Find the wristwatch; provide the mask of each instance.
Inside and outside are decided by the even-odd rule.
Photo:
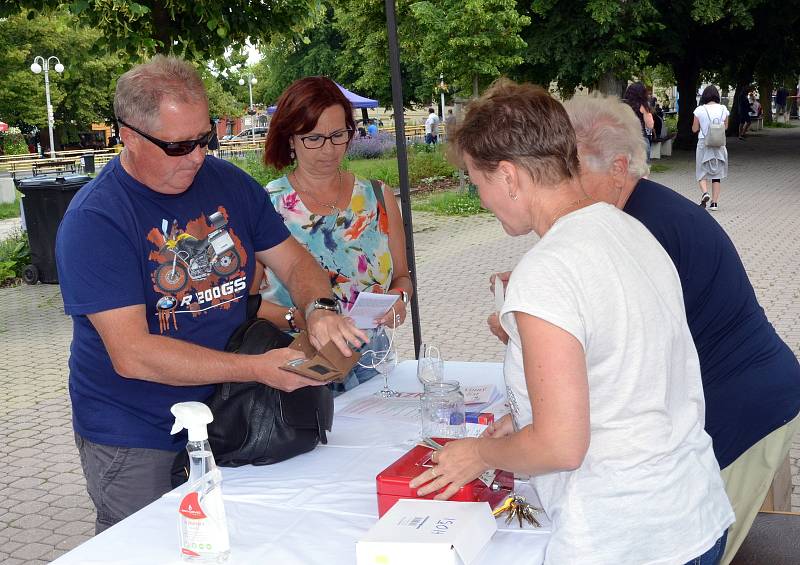
[[[307,320],[312,312],[316,310],[325,310],[334,312],[340,315],[341,309],[339,302],[335,299],[324,297],[322,298],[317,298],[308,305],[305,310],[305,318]]]
[[[295,319],[295,313],[297,310],[297,308],[293,306],[288,309],[284,316],[287,322],[289,327],[292,332],[298,332],[299,330],[296,324]]]

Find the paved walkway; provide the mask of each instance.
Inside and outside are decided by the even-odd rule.
[[[63,314],[58,286],[40,285],[0,289],[0,350],[5,359],[0,371],[0,563],[7,565],[46,563],[89,537],[93,530],[93,509],[86,493],[71,430],[66,370],[71,323]],[[768,130],[751,136],[747,141],[729,140],[731,182],[725,182],[717,218],[735,241],[761,302],[774,325],[796,353],[800,353],[800,241],[796,236],[800,227],[800,205],[796,149],[800,144],[800,130]],[[535,235],[510,240],[490,215],[447,220],[426,214],[415,214],[415,225],[422,319],[424,339],[439,346],[445,359],[480,360],[502,360],[502,347],[487,331],[484,320],[493,309],[493,297],[488,291],[488,274],[512,268],[517,258],[535,242]],[[651,177],[694,199],[700,197],[693,179],[694,154],[682,153],[661,161],[669,170]],[[797,467],[800,456],[800,441],[796,440],[791,456],[795,489],[794,510],[800,510],[800,480]],[[411,356],[411,333],[409,324],[397,333],[402,355]]]

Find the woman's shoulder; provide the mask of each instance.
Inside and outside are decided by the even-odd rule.
[[[271,181],[264,187],[271,196],[277,194],[282,194],[293,190],[286,174],[280,177]]]

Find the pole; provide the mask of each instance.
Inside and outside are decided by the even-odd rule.
[[[248,80],[249,96],[250,100],[251,132],[251,139],[254,144],[256,142],[255,135],[255,119],[252,117],[256,115],[255,114],[253,102],[252,87],[252,77]]]
[[[49,134],[51,158],[55,159],[54,137],[53,130],[53,111],[50,98],[49,75],[49,60],[46,60],[43,66],[44,70],[45,86],[47,113],[47,117]]]
[[[440,73],[440,82],[441,100],[441,104],[440,119],[444,121],[445,111],[445,86],[443,78],[443,73]]]
[[[395,9],[395,0],[385,0],[385,7],[387,24],[390,70],[396,141],[398,168],[400,184],[401,207],[406,241],[406,252],[409,269],[414,289],[411,301],[412,322],[415,356],[419,357],[421,341],[421,329],[419,317],[418,288],[417,283],[409,184],[408,167],[408,160],[405,140],[404,121],[404,111],[400,65],[400,58]]]

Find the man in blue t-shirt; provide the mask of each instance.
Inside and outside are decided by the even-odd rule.
[[[222,352],[231,333],[245,321],[247,298],[258,262],[270,267],[289,287],[295,303],[304,306],[311,342],[318,347],[333,339],[345,356],[351,355],[347,342],[360,346],[366,336],[336,312],[327,275],[288,232],[264,190],[239,168],[205,154],[210,132],[207,97],[201,79],[192,66],[177,58],[160,56],[125,73],[117,83],[114,105],[125,150],[75,196],[59,228],[56,253],[65,310],[73,319],[69,385],[74,430],[89,493],[97,510],[96,529],[98,533],[171,490],[171,469],[176,453],[185,446],[186,436],[171,436],[171,406],[178,402],[207,400],[216,382],[257,381],[285,391],[323,384],[279,368],[302,353],[278,348],[261,355],[243,356]]]
[[[769,489],[774,475],[786,459],[794,434],[800,427],[800,366],[794,354],[775,332],[758,301],[735,247],[721,226],[697,205],[668,188],[641,178],[648,173],[644,148],[640,141],[638,121],[631,118],[627,107],[616,100],[584,97],[565,104],[577,134],[584,189],[592,197],[615,205],[642,222],[663,246],[673,261],[681,281],[688,322],[699,356],[706,407],[705,429],[711,436],[728,495],[736,513],[736,522],[729,530],[723,565],[730,562],[744,539]]]

